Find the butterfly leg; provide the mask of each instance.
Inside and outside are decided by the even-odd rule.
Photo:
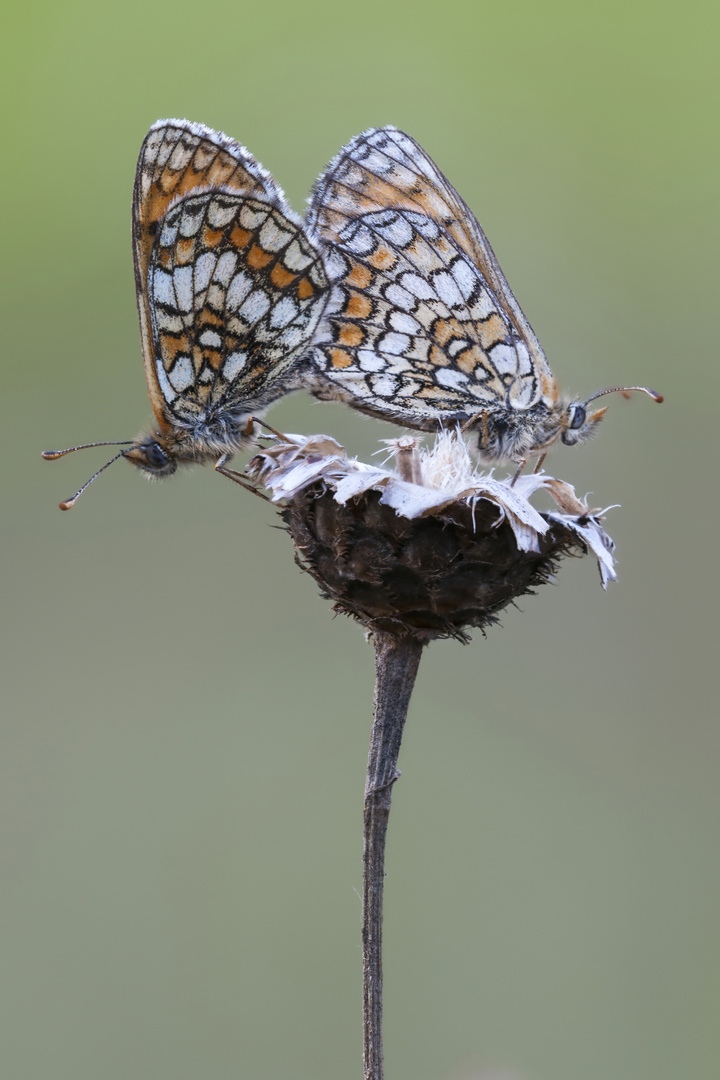
[[[489,439],[488,418],[487,409],[473,415],[469,420],[464,423],[460,429],[461,434],[465,434],[469,430],[476,426],[478,421],[482,421],[481,428],[481,433],[478,444],[479,448],[487,447]]]
[[[254,416],[250,416],[248,419],[247,424],[243,432],[246,437],[250,437],[253,433],[253,427],[255,423],[260,425],[280,439],[283,442],[287,442],[287,437],[283,434],[272,427],[264,421]]]
[[[460,430],[463,435],[474,426],[479,419],[483,418],[485,430],[487,427],[487,413],[483,411],[475,414],[461,426]]]
[[[517,467],[512,479],[510,486],[513,487],[521,474],[524,468],[527,463],[527,458],[520,458],[517,463]]]
[[[228,478],[242,487],[256,495],[265,501],[271,502],[271,500],[250,483],[244,482],[251,479],[245,475],[225,467],[226,462],[230,459],[230,455],[224,454],[219,458],[214,467],[215,471]]]
[[[547,456],[547,452],[543,452],[539,457],[533,469],[533,475],[538,473],[541,469]]]
[[[460,429],[461,434],[465,434],[469,430],[478,426],[478,421],[480,421],[480,433],[478,439],[477,451],[481,452],[487,449],[489,442],[488,413],[486,409],[473,415],[469,420],[464,423]]]

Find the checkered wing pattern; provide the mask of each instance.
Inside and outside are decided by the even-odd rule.
[[[333,288],[312,356],[314,390],[321,396],[344,398],[363,410],[416,427],[434,427],[439,419],[466,418],[484,409],[525,410],[541,401],[550,406],[557,398],[556,384],[540,346],[511,291],[484,234],[468,207],[418,144],[394,127],[370,130],[351,141],[334,160],[315,186],[307,219],[308,233],[326,245],[325,260]]]
[[[262,408],[286,390],[289,373],[307,347],[326,301],[327,283],[320,257],[275,182],[244,148],[226,136],[187,121],[161,121],[152,128],[143,145],[137,168],[133,208],[133,231],[136,279],[146,377],[157,422],[163,430],[205,422],[208,417]]]

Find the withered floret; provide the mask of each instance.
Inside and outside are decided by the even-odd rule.
[[[602,530],[597,514],[579,500],[570,485],[543,474],[502,481],[475,471],[461,436],[443,431],[429,451],[421,451],[415,438],[390,440],[390,453],[397,458],[400,474],[348,459],[343,448],[328,436],[290,436],[254,457],[247,472],[270,489],[292,536],[299,565],[317,580],[324,595],[334,600],[336,610],[351,615],[371,630],[428,640],[441,636],[467,640],[467,629],[484,628],[497,621],[497,612],[552,578],[563,555],[586,553],[590,547],[598,558],[603,584],[614,577],[612,542]],[[540,514],[528,500],[539,488],[548,492],[563,512]]]

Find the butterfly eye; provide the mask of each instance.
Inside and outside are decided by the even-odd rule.
[[[130,448],[125,455],[129,461],[150,476],[156,479],[172,475],[176,471],[177,465],[176,457],[172,456],[154,439],[148,439],[144,441],[140,441]]]
[[[141,446],[145,455],[146,463],[153,469],[163,469],[168,465],[169,461],[168,456],[160,445],[156,441],[152,441]]]
[[[575,430],[582,427],[586,420],[586,411],[583,405],[576,403],[572,403],[568,409],[568,428]]]

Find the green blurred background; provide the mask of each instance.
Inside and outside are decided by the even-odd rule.
[[[717,690],[714,424],[719,387],[712,279],[716,266],[716,4],[639,2],[319,2],[84,2],[15,4],[3,35],[5,122],[3,521],[2,977],[3,1075],[11,1080],[333,1080],[360,1077],[360,898],[361,804],[371,701],[372,655],[360,629],[331,613],[293,564],[289,541],[267,506],[202,468],[152,487],[120,462],[66,515],[56,509],[105,458],[102,449],[44,465],[39,451],[84,441],[132,438],[150,418],[140,359],[129,234],[131,189],[139,143],[157,117],[187,117],[226,131],[252,149],[300,208],[314,178],[343,143],[366,126],[395,122],[420,140],[477,213],[564,389],[584,394],[617,382],[647,382],[666,394],[666,405],[611,399],[607,422],[591,446],[553,451],[550,468],[613,510],[607,524],[618,545],[620,582],[603,595],[591,559],[565,564],[557,584],[509,611],[485,641],[434,644],[425,655],[406,733],[391,825],[386,922],[386,1055],[388,1080],[475,1080],[493,1068],[526,1080],[715,1080],[720,1073],[720,889]],[[330,432],[363,456],[394,429],[297,395],[273,409],[271,421],[289,430]]]

